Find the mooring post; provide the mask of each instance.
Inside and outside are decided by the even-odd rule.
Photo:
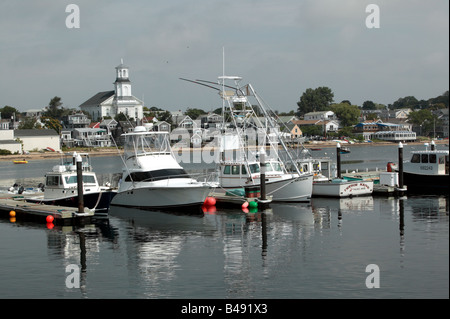
[[[341,169],[341,147],[340,143],[337,143],[337,174],[337,178],[341,179],[342,178]]]
[[[260,199],[262,200],[266,200],[266,186],[265,182],[266,164],[266,158],[265,160],[266,155],[265,150],[262,148],[261,147],[260,154]]]
[[[78,202],[78,212],[80,213],[84,213],[84,204],[83,185],[82,162],[82,159],[80,155],[77,155],[76,160],[77,178],[77,182]]]
[[[399,189],[403,189],[403,168],[403,145],[400,141],[399,143],[398,148],[398,158],[399,166],[398,164],[399,169],[399,173],[398,171],[399,177]]]

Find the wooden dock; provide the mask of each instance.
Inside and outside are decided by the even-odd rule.
[[[0,196],[0,212],[2,216],[8,216],[16,218],[16,220],[33,220],[46,222],[48,216],[53,216],[53,223],[65,225],[72,224],[83,223],[91,219],[94,215],[94,211],[84,207],[84,213],[78,213],[78,207],[69,207],[49,205],[25,202],[26,196],[18,195],[4,194]]]

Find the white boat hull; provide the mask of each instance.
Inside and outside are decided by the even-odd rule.
[[[160,209],[193,206],[201,206],[204,202],[210,191],[210,187],[203,185],[197,185],[193,186],[160,187],[138,187],[117,193],[114,197],[111,203],[112,206],[117,206],[139,208],[147,209],[148,208]]]
[[[281,179],[273,179],[266,182],[266,195],[272,196],[272,202],[306,202],[310,201],[312,194],[312,184],[313,176],[311,175],[299,176],[295,174],[290,174]],[[234,188],[252,186],[260,187],[260,178],[254,180],[254,184],[242,185],[238,185],[226,187],[231,189]]]
[[[373,192],[373,181],[328,181],[324,182],[313,182],[313,196],[316,197],[345,197],[360,196],[371,195]]]

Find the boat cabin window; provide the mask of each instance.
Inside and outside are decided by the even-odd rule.
[[[439,159],[439,164],[445,164],[445,156],[440,156]]]
[[[430,154],[429,157],[429,163],[436,163],[437,161],[436,154]]]
[[[272,162],[273,171],[281,172],[282,170],[281,166],[279,162]]]
[[[51,176],[51,175],[46,177],[46,186],[56,186],[60,185],[60,176]]]
[[[411,163],[420,163],[420,154],[413,154],[412,158],[411,159]]]
[[[229,175],[231,171],[231,166],[227,165],[224,167],[224,169],[223,173]]]
[[[242,164],[241,168],[241,172],[243,175],[247,174],[247,170],[244,164],[243,166]]]
[[[95,178],[93,175],[83,175],[83,183],[90,184],[94,184],[96,183]],[[65,182],[68,184],[76,184],[77,182],[77,176],[66,176],[65,178]]]
[[[428,163],[428,154],[422,154],[421,159],[421,163]]]
[[[240,171],[240,165],[233,165],[232,168],[232,175],[239,175]]]
[[[250,171],[253,175],[253,173],[258,173],[260,172],[260,168],[258,164],[251,164],[249,165]]]
[[[135,181],[133,182],[148,181],[154,181],[166,179],[177,178],[185,178],[189,177],[189,176],[184,169],[162,169],[158,170],[143,172],[134,172],[129,175],[124,179],[127,182]]]

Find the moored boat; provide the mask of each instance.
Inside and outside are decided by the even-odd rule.
[[[108,186],[100,186],[95,173],[92,169],[88,153],[68,153],[63,156],[60,165],[54,166],[52,171],[48,172],[45,176],[44,192],[41,196],[27,197],[26,201],[35,203],[71,207],[78,207],[78,192],[76,160],[80,156],[83,185],[83,203],[85,207],[95,211],[95,215],[107,215],[111,200],[115,194],[115,190]]]
[[[13,163],[16,164],[27,164],[28,162],[28,161],[24,159],[22,160],[13,160]]]
[[[307,172],[301,172],[295,163],[284,141],[283,136],[275,122],[276,115],[271,113],[270,109],[256,93],[253,87],[250,83],[240,86],[241,77],[223,75],[218,78],[217,88],[222,99],[222,106],[223,126],[220,142],[219,183],[221,188],[230,189],[242,187],[261,187],[261,179],[264,173],[266,195],[271,196],[273,202],[307,202],[311,200],[313,175]],[[286,168],[288,162],[295,168],[289,173]],[[227,85],[226,81],[231,81],[233,85]],[[280,146],[283,152],[283,157],[280,153]],[[260,161],[263,153],[264,160]]]
[[[133,132],[124,134],[125,140],[123,159],[123,171],[117,194],[112,200],[111,205],[147,209],[169,209],[186,207],[195,208],[200,208],[211,190],[212,183],[198,181],[190,176],[175,159],[170,146],[168,132],[147,131],[144,126],[137,126]]]
[[[429,150],[429,143],[425,143],[425,150],[411,151],[411,157],[409,161],[404,161],[403,166],[403,181],[409,191],[414,192],[439,192],[448,193],[449,187],[449,150],[437,150],[433,141]]]

